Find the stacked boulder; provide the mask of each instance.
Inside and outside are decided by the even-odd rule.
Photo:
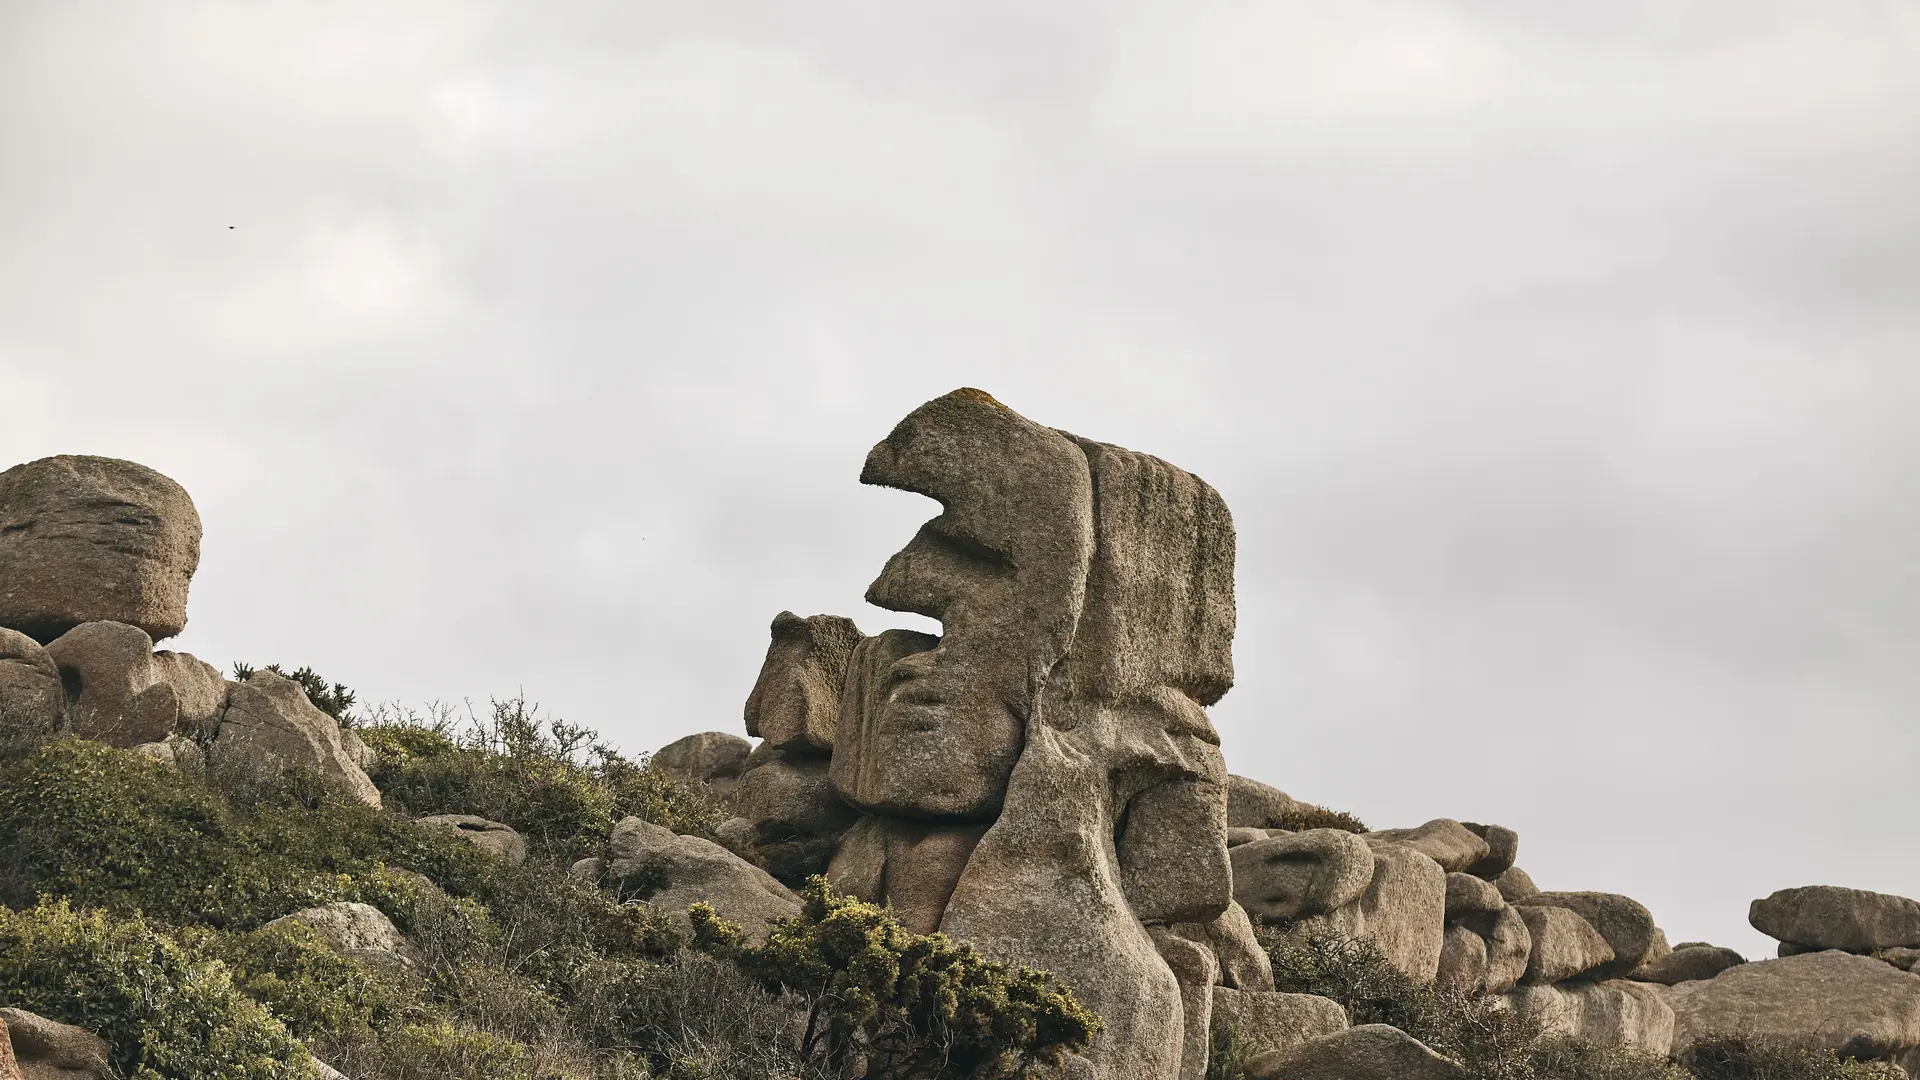
[[[365,748],[332,718],[313,706],[297,683],[266,670],[235,683],[190,654],[155,650],[154,644],[185,629],[188,588],[198,564],[201,522],[189,496],[178,484],[145,466],[110,458],[59,456],[19,465],[0,473],[0,742],[65,734],[132,749],[183,770],[215,769],[269,778],[296,767],[332,783],[354,798],[378,806],[381,797],[363,770]]]
[[[1861,1059],[1895,1061],[1912,1073],[1920,1073],[1920,977],[1907,971],[1920,951],[1920,900],[1835,886],[1808,886],[1781,890],[1750,905],[1749,923],[1779,941],[1780,958],[1726,966],[1706,979],[1676,984],[1667,994],[1676,1014],[1675,1053],[1682,1053],[1702,1040],[1760,1031],[1801,1044],[1824,1047]]]
[[[1635,974],[1671,952],[1647,909],[1629,898],[1607,893],[1541,893],[1515,864],[1519,836],[1505,827],[1436,819],[1417,827],[1358,834],[1327,828],[1298,831],[1259,827],[1286,796],[1236,777],[1235,788],[1250,793],[1229,812],[1235,899],[1255,917],[1276,923],[1326,928],[1348,937],[1369,939],[1394,966],[1413,979],[1465,995],[1497,995],[1506,1006],[1552,1030],[1594,1041],[1666,1054],[1672,1041],[1673,1015],[1658,991]]]

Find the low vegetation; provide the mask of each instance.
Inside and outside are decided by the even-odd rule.
[[[1006,970],[944,940],[905,933],[885,912],[813,888],[804,911],[764,947],[745,944],[711,921],[697,949],[662,914],[569,876],[571,859],[599,850],[617,819],[632,813],[683,832],[710,831],[719,814],[709,799],[515,698],[460,717],[379,710],[356,719],[387,809],[367,808],[298,773],[269,784],[180,772],[132,752],[74,739],[33,739],[0,750],[0,1001],[98,1032],[112,1043],[116,1070],[131,1080],[311,1080],[315,1057],[361,1080],[840,1080],[846,1077],[987,1080],[1031,1064],[1034,1077],[1097,1023],[1040,974]],[[367,902],[389,915],[418,951],[405,962],[378,965],[338,954],[305,925],[277,920],[296,910],[341,901]],[[528,835],[534,854],[518,866],[408,819],[422,813],[472,813],[508,823]]]

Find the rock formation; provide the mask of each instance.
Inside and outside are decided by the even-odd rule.
[[[156,641],[179,634],[186,625],[188,588],[199,561],[201,522],[189,496],[177,483],[142,465],[102,457],[58,456],[19,465],[0,473],[0,626],[21,631],[45,644],[84,623],[110,621],[135,625]]]

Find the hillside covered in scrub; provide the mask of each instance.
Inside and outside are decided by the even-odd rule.
[[[868,588],[873,604],[939,619],[944,633],[865,632],[844,616],[779,613],[738,734],[706,730],[634,756],[520,698],[460,709],[365,708],[350,688],[306,668],[213,665],[154,645],[183,629],[202,525],[185,490],[149,468],[108,458],[53,457],[0,472],[0,1025],[0,1078],[508,1078],[512,1080],[947,1080],[1053,1076],[1102,1080],[1889,1080],[1920,1064],[1920,902],[1824,885],[1785,889],[1755,902],[1750,921],[1781,942],[1779,958],[1753,961],[1707,942],[1671,944],[1648,908],[1617,893],[1542,890],[1521,867],[1513,829],[1447,818],[1383,829],[1233,773],[1206,710],[1233,686],[1234,530],[1224,500],[1202,480],[1159,459],[1034,424],[979,390],[960,390],[915,409],[868,455],[861,481],[926,494],[943,506]]]

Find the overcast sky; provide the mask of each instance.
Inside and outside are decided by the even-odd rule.
[[[1920,896],[1920,12],[1906,0],[1269,2],[768,0],[572,3],[5,0],[0,6],[0,466],[62,452],[135,458],[183,482],[207,530],[184,647],[214,662],[311,664],[377,702],[525,693],[635,752],[700,729],[735,730],[777,610],[849,614],[867,631],[926,623],[865,606],[862,591],[935,504],[856,483],[865,450],[920,401],[978,385],[1035,420],[1163,456],[1213,482],[1237,515],[1240,684],[1214,711],[1233,769],[1390,827],[1446,815],[1518,828],[1522,863],[1546,888],[1622,891],[1648,903],[1672,937],[1770,949],[1744,922],[1748,901],[1780,887],[1827,882]]]

